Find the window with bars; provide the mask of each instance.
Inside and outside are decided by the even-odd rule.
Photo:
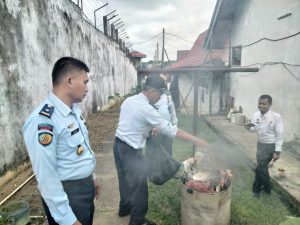
[[[241,46],[237,46],[232,48],[231,57],[232,61],[232,65],[239,65],[240,67],[241,63],[241,50],[242,50]]]

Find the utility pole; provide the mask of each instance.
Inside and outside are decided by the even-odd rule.
[[[163,37],[162,42],[163,40],[162,47],[162,51],[161,64],[161,68],[165,67],[164,66],[164,51],[165,47],[164,49],[165,37],[165,30],[163,27]]]
[[[157,47],[156,54],[157,68],[159,67],[159,44],[157,41]]]

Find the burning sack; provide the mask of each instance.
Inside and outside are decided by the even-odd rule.
[[[230,221],[230,216],[231,194],[231,188],[224,191],[216,192],[205,192],[193,191],[192,193],[188,193],[186,188],[183,184],[181,192],[181,225],[229,225]]]
[[[179,169],[181,164],[174,160],[171,155],[167,152],[161,144],[160,140],[161,136],[157,135],[158,136],[151,136],[147,141],[147,145],[145,154],[145,158],[147,165],[147,172],[149,181],[157,185],[161,185],[168,181],[170,179],[177,173]]]
[[[200,166],[203,156],[199,155],[199,154],[183,162],[184,166],[184,172],[181,178],[183,185],[182,184],[181,203],[181,225],[228,225],[230,221],[231,187],[231,177],[233,176],[231,170],[220,170],[213,172],[203,171],[203,165]]]

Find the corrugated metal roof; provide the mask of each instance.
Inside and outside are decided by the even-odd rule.
[[[213,49],[212,52],[212,58],[209,54],[208,50],[204,48],[205,42],[206,37],[208,33],[207,29],[206,31],[200,34],[197,38],[193,46],[188,54],[184,57],[173,64],[172,64],[171,68],[173,69],[189,67],[196,67],[205,64],[211,60],[211,58],[214,60],[222,60],[223,56],[223,50],[221,49]]]
[[[136,58],[146,58],[146,55],[140,52],[136,51],[132,52],[130,54],[131,57]]]

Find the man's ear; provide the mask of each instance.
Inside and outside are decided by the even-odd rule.
[[[153,88],[151,88],[150,91],[151,94],[156,92],[157,91]]]
[[[68,85],[72,85],[72,78],[73,77],[69,76],[66,78],[67,80]]]

